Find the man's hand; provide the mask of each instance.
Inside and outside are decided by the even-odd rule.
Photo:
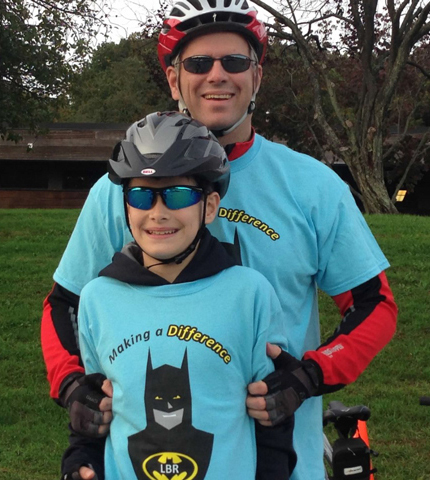
[[[267,354],[273,359],[276,370],[261,381],[251,383],[248,387],[249,394],[246,401],[249,415],[264,426],[272,426],[280,423],[293,414],[306,398],[313,396],[317,391],[321,380],[320,375],[314,362],[307,360],[301,361],[274,345],[267,344]]]
[[[63,402],[68,409],[72,428],[75,432],[89,437],[98,438],[107,436],[112,418],[112,397],[113,391],[111,382],[103,375],[96,373],[97,374],[83,375],[75,379],[67,388],[63,397]]]
[[[74,470],[66,474],[62,477],[62,480],[98,480],[98,478],[94,470],[90,467],[84,466],[80,466],[82,467],[76,467],[76,469],[71,469]]]

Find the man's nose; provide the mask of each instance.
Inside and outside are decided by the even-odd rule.
[[[228,73],[223,67],[220,59],[216,59],[211,69],[208,74],[208,81],[216,82],[223,81],[228,77]]]

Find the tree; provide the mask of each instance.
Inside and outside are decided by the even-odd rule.
[[[274,17],[274,22],[269,26],[272,37],[278,39],[283,46],[295,50],[308,73],[306,83],[312,96],[313,117],[325,138],[325,149],[331,150],[347,164],[359,188],[366,211],[370,213],[397,213],[396,209],[385,184],[384,163],[396,148],[400,148],[407,136],[407,128],[403,128],[395,143],[388,143],[395,107],[395,99],[408,65],[414,68],[416,77],[421,75],[422,81],[416,88],[424,92],[423,86],[428,80],[428,68],[417,62],[425,60],[417,55],[419,48],[428,53],[430,25],[430,3],[423,0],[388,0],[378,9],[378,0],[280,0],[280,8],[276,9],[259,0],[251,0]],[[428,147],[425,136],[422,142],[416,159],[421,159]],[[402,122],[406,127],[416,112],[412,106]]]
[[[154,111],[172,109],[176,109],[176,105],[172,100],[170,96],[167,82],[158,62],[156,49],[157,45],[157,36],[146,37],[142,34],[135,34],[126,39],[122,39],[119,44],[111,42],[101,44],[95,51],[90,62],[75,77],[67,94],[67,102],[56,119],[62,121],[87,122],[102,122],[131,123]]]
[[[91,51],[94,40],[98,34],[106,33],[110,29],[106,23],[105,3],[100,5],[91,0],[2,0],[0,5],[0,134],[2,138],[16,140],[20,137],[13,131],[18,128],[28,127],[35,131],[40,124],[51,119],[52,113],[59,96],[67,89],[72,73],[86,58]]]

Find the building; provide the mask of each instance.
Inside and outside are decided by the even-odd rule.
[[[81,208],[91,187],[106,171],[106,166],[114,145],[124,137],[129,124],[59,123],[48,126],[48,133],[36,137],[27,130],[17,131],[23,137],[19,143],[0,141],[0,208]],[[403,200],[396,205],[401,213],[430,215],[430,171],[428,171],[416,186],[413,193],[407,192]],[[333,158],[328,162],[341,177],[355,188],[355,184],[347,167],[344,163]],[[417,135],[423,135],[429,127],[424,127],[422,131],[413,132]],[[357,204],[362,207],[358,198]]]
[[[81,208],[90,188],[106,171],[106,165],[115,144],[124,138],[128,124],[78,124],[57,124],[49,125],[48,133],[36,137],[27,130],[16,131],[22,136],[22,140],[17,143],[9,141],[0,141],[0,208]]]

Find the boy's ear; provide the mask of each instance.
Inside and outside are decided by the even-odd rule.
[[[220,197],[218,193],[219,192],[212,192],[207,196],[206,205],[206,210],[205,223],[208,224],[212,223],[217,215],[218,209],[220,202]]]
[[[177,71],[173,66],[169,66],[166,71],[166,76],[171,92],[172,99],[178,101],[180,100],[180,95],[178,81],[178,76]]]

